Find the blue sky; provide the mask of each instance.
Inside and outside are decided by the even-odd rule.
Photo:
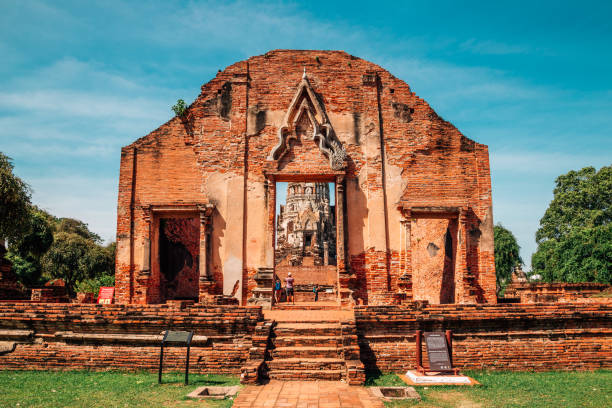
[[[14,159],[16,173],[34,187],[33,201],[56,215],[81,218],[108,241],[114,239],[120,148],[156,128],[172,116],[170,108],[179,97],[192,102],[202,85],[230,63],[277,48],[314,49],[341,49],[380,65],[407,82],[418,95],[427,100],[442,117],[456,125],[466,136],[490,146],[495,220],[515,232],[527,263],[535,249],[534,234],[551,197],[556,176],[589,165],[600,167],[612,163],[612,2],[573,1],[385,2],[223,2],[149,1],[145,2],[79,1],[1,1],[0,9],[0,150]]]

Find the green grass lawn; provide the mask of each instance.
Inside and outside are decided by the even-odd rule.
[[[42,407],[46,408],[81,407],[143,407],[147,408],[168,407],[231,407],[232,400],[201,402],[185,399],[186,395],[198,386],[207,385],[238,385],[238,378],[214,375],[190,375],[190,386],[183,386],[183,373],[164,374],[164,384],[157,385],[157,375],[153,373],[89,372],[0,371],[0,407]],[[419,402],[386,403],[390,407],[460,407],[464,408],[505,407],[612,407],[612,370],[601,370],[594,372],[549,372],[541,373],[519,372],[465,372],[483,385],[472,387],[416,387],[423,399]],[[396,374],[368,373],[366,385],[395,386],[405,385]]]
[[[443,408],[450,407],[475,408],[480,407],[547,407],[612,407],[612,370],[601,370],[593,372],[544,372],[540,373],[524,372],[465,372],[483,385],[471,387],[453,387],[445,386],[415,387],[422,398],[422,402],[387,403],[387,407],[439,407]],[[396,386],[405,384],[394,374],[378,374],[369,374],[365,385],[376,386]]]
[[[240,383],[238,377],[189,374],[189,386],[184,386],[184,373],[164,373],[162,386],[157,384],[157,374],[149,373],[98,372],[75,371],[67,372],[25,371],[0,371],[0,407],[42,407],[46,408],[83,407],[144,407],[148,408],[167,407],[231,407],[232,400],[220,400],[208,402],[198,402],[184,397],[198,386],[209,385],[235,385]]]

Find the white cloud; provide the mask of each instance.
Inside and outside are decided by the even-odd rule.
[[[152,101],[146,98],[136,97],[106,96],[90,92],[80,92],[61,90],[41,90],[37,91],[9,92],[0,94],[0,108],[10,111],[24,111],[47,112],[68,117],[79,116],[101,118],[115,118],[148,119],[161,116],[165,113],[168,117],[167,106],[158,101]]]
[[[529,47],[523,45],[503,43],[491,40],[479,40],[472,38],[459,44],[458,49],[465,51],[469,51],[476,54],[493,55],[522,54],[526,53],[530,51]]]

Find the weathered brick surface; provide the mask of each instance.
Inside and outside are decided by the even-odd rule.
[[[262,320],[261,308],[232,306],[220,307],[193,306],[180,309],[157,305],[84,305],[25,303],[1,303],[0,308],[0,340],[16,342],[14,351],[0,356],[0,369],[81,369],[104,370],[113,369],[142,370],[155,370],[159,363],[160,333],[165,330],[193,330],[196,337],[191,349],[190,366],[194,372],[209,372],[238,374],[248,357],[252,336],[258,321]],[[181,370],[184,366],[185,348],[169,347],[164,356],[164,366],[168,369]]]
[[[521,303],[563,302],[582,301],[587,300],[592,296],[612,287],[609,285],[598,283],[568,283],[564,282],[546,283],[527,283],[513,282],[506,287],[504,294],[506,298],[519,298]],[[600,298],[594,298],[593,301],[600,301]]]
[[[452,330],[454,334],[453,343],[453,360],[456,367],[468,369],[541,370],[595,369],[612,367],[612,305],[604,302],[587,304],[575,303],[547,304],[472,305],[446,305],[418,307],[356,307],[355,314],[361,351],[361,358],[367,368],[401,372],[415,368],[415,330],[434,331]],[[424,362],[427,357],[423,346]]]
[[[363,368],[400,372],[414,368],[416,330],[432,331],[453,330],[454,364],[460,368],[518,370],[554,370],[612,368],[612,304],[608,302],[540,304],[474,305],[427,305],[417,303],[400,306],[357,306],[354,310],[355,320],[344,320],[340,323],[282,323],[274,329],[275,336],[269,339],[270,325],[264,323],[261,308],[230,306],[191,306],[173,308],[166,305],[117,305],[4,303],[0,304],[0,341],[11,347],[0,356],[0,370],[15,369],[93,369],[155,370],[158,365],[160,334],[165,329],[193,330],[196,336],[191,349],[191,369],[195,372],[242,374],[246,383],[259,379],[267,358],[271,358],[268,368],[283,378],[317,378],[314,370],[327,369],[327,379],[344,377],[354,384],[363,380]],[[184,366],[184,348],[170,348],[165,355],[165,368],[180,371]]]
[[[206,265],[213,284],[205,287],[212,294],[229,294],[237,287],[236,297],[245,303],[254,287],[253,276],[258,267],[273,267],[275,181],[333,181],[339,184],[337,251],[338,274],[349,273],[340,282],[339,294],[353,289],[356,301],[371,304],[395,302],[399,279],[415,280],[415,291],[404,293],[407,298],[460,303],[496,303],[493,253],[491,187],[487,147],[467,139],[451,124],[441,118],[402,81],[376,65],[339,51],[303,51],[277,50],[231,65],[202,87],[202,92],[182,117],[172,119],[148,135],[123,148],[121,158],[117,227],[117,299],[119,303],[157,303],[168,299],[161,286],[156,246],[157,222],[162,210],[171,213],[189,207],[195,212],[204,205],[213,205]],[[328,120],[340,145],[347,153],[344,168],[332,170],[329,160],[310,136],[290,135],[287,150],[277,158],[270,158],[285,117],[301,83],[304,67],[311,93],[296,97],[322,122]],[[440,295],[440,281],[428,288],[418,282],[443,279],[435,271],[445,269],[454,283],[454,293]],[[444,252],[445,224],[452,234],[451,254]],[[429,242],[441,249],[433,256],[427,250]],[[435,228],[417,229],[428,222],[440,224]],[[409,231],[412,223],[415,227],[418,237]],[[200,291],[201,300],[208,298]]]

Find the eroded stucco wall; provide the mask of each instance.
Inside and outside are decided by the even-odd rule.
[[[492,238],[491,188],[487,148],[466,138],[453,126],[441,118],[403,82],[376,65],[341,52],[278,50],[231,65],[202,87],[202,92],[182,119],[176,118],[123,150],[118,209],[118,239],[117,286],[121,301],[152,301],[150,295],[137,294],[141,285],[138,276],[147,247],[144,214],[139,208],[148,203],[177,203],[200,202],[213,204],[210,267],[220,293],[234,294],[245,303],[254,285],[253,276],[259,267],[272,267],[274,262],[273,225],[274,194],[270,190],[271,180],[320,174],[336,177],[326,157],[308,136],[289,143],[288,151],[276,162],[268,160],[271,150],[278,142],[278,132],[306,67],[308,81],[347,154],[346,167],[342,178],[346,197],[346,260],[356,298],[365,303],[390,303],[398,289],[398,277],[407,270],[400,220],[399,202],[406,206],[447,206],[461,208],[468,214],[465,229],[468,269],[475,274],[475,294],[459,284],[454,288],[459,302],[495,302],[495,277]],[[444,260],[438,256],[423,258],[428,266],[421,270],[422,248],[417,246],[410,266],[415,277],[444,271]],[[441,301],[439,275],[428,288],[415,289],[415,295]],[[433,243],[439,239],[437,220],[427,232],[412,231]],[[455,241],[461,242],[462,228],[456,227],[453,231]],[[146,285],[156,285],[152,276]]]

